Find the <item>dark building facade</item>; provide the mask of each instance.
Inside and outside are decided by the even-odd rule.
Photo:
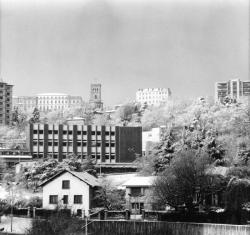
[[[140,127],[101,126],[85,125],[61,125],[39,124],[30,124],[28,130],[27,146],[34,158],[45,158],[50,156],[60,161],[66,158],[70,154],[76,154],[80,159],[84,159],[89,156],[96,161],[97,164],[128,163],[134,161],[137,155],[142,155],[142,128]]]
[[[0,125],[9,125],[11,124],[12,116],[11,114],[12,110],[12,91],[13,85],[8,84],[2,81],[0,81]]]

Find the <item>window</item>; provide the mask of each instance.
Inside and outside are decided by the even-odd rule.
[[[82,204],[82,195],[74,195],[74,204]]]
[[[62,189],[69,189],[70,187],[70,181],[68,180],[63,180],[62,183]]]
[[[63,204],[68,204],[68,195],[64,195],[62,200],[63,202]]]
[[[140,187],[132,187],[131,190],[131,196],[134,197],[141,196],[142,195],[141,191],[142,191]]]
[[[50,195],[49,198],[49,203],[52,204],[58,204],[58,195]]]

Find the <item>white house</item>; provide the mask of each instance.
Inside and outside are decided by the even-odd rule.
[[[152,210],[153,209],[153,205],[155,201],[155,198],[153,194],[154,181],[156,180],[156,176],[141,177],[143,176],[135,176],[123,184],[126,188],[126,192],[125,196],[126,200],[126,205],[127,209],[131,209],[133,213],[140,214],[142,209],[148,210]]]
[[[55,209],[56,207],[63,208],[67,208],[72,210],[70,212],[80,214],[85,213],[85,215],[89,215],[89,211],[93,206],[93,201],[94,189],[100,185],[97,178],[85,172],[78,172],[65,170],[47,180],[40,185],[43,189],[43,208],[48,209]]]

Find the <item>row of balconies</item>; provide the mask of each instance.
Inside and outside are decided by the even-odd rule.
[[[38,139],[43,140],[44,138],[44,134],[33,134],[33,139]],[[59,138],[59,135],[57,134],[48,134],[48,139],[52,140],[53,139],[55,140]],[[94,136],[96,135],[91,135],[91,140],[102,140],[102,136],[100,135]],[[62,138],[64,140],[73,140],[73,135],[63,135]],[[115,136],[113,136],[105,135],[105,140],[110,140],[115,141]],[[77,135],[77,140],[87,140],[87,135],[85,135],[81,136]]]
[[[44,147],[42,146],[33,146],[33,152],[42,152],[44,151]],[[57,152],[59,151],[59,147],[57,146],[48,146],[48,152]],[[73,152],[73,147],[71,146],[62,146],[62,151],[65,152]],[[105,153],[115,153],[115,147],[105,147]],[[101,153],[101,147],[91,147],[91,152],[96,153]],[[79,153],[86,152],[87,154],[87,147],[77,147],[77,152],[81,152]]]

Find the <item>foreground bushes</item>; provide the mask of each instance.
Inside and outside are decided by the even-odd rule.
[[[76,217],[74,217],[62,211],[58,211],[58,212],[47,219],[36,219],[33,221],[31,229],[27,230],[27,235],[63,235],[76,234],[79,232],[84,231],[83,227],[84,223],[83,221]]]

